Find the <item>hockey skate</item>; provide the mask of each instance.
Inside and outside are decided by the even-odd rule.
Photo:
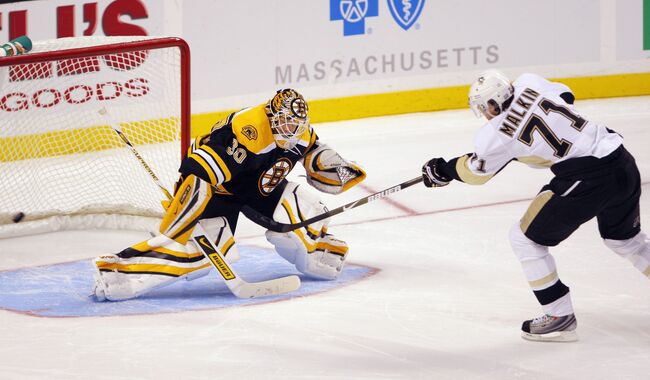
[[[522,325],[522,338],[528,340],[534,341],[563,342],[570,342],[577,341],[578,337],[576,333],[577,321],[574,314],[557,317],[548,315],[544,315],[533,319],[524,321]]]

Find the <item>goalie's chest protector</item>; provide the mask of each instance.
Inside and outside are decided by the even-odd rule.
[[[220,155],[231,174],[231,180],[222,184],[222,188],[228,193],[244,200],[258,199],[268,197],[286,177],[313,144],[318,139],[311,126],[306,130],[296,148],[290,151],[284,150],[277,147],[263,105],[255,107],[248,108],[231,115],[220,124],[224,124],[213,130],[208,144]]]

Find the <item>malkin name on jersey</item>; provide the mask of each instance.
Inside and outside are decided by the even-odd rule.
[[[535,102],[540,94],[530,88],[526,88],[522,93],[514,102],[514,104],[510,107],[508,112],[499,129],[499,131],[511,137],[513,137],[516,130],[519,126],[527,112]]]

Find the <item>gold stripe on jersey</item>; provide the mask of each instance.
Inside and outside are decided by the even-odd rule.
[[[470,155],[465,155],[460,157],[457,161],[455,169],[456,169],[458,175],[462,182],[473,185],[480,185],[485,183],[489,181],[495,174],[483,175],[478,175],[473,172],[469,167],[469,163]]]
[[[521,221],[521,230],[525,233],[535,218],[546,204],[553,196],[553,191],[547,190],[538,194],[534,200],[531,203],[529,207],[525,213]]]
[[[194,150],[189,156],[192,159],[198,163],[206,172],[212,185],[217,185],[229,181],[231,178],[231,174],[222,158],[211,148],[207,145],[203,145],[199,148]]]
[[[644,272],[643,270],[643,274],[649,277],[650,277],[650,266],[648,266]]]
[[[547,288],[558,280],[558,276],[557,271],[553,271],[552,273],[548,274],[548,275],[536,280],[530,281],[529,282],[530,287],[534,289],[535,290],[539,290]]]
[[[523,157],[517,157],[516,160],[520,162],[534,167],[543,168],[548,168],[552,166],[554,162],[550,161],[538,156],[525,156]]]
[[[197,267],[185,268],[166,265],[154,264],[125,264],[109,263],[101,261],[97,261],[96,264],[100,271],[115,271],[123,273],[142,273],[149,274],[166,275],[174,277],[179,277],[210,266],[209,262]]]
[[[218,183],[214,172],[211,168],[210,166],[203,157],[197,154],[193,153],[191,153],[188,157],[198,163],[204,170],[207,173],[210,183],[214,185]]]
[[[230,181],[232,177],[231,173],[226,164],[217,152],[215,152],[212,148],[207,145],[203,145],[200,149],[206,151],[216,162],[224,176],[225,179],[224,182]]]

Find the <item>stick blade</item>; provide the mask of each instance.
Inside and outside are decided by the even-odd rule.
[[[232,289],[233,294],[239,298],[255,298],[282,294],[297,290],[301,284],[300,278],[295,275],[285,276],[287,277],[252,283],[247,283],[242,281]]]

